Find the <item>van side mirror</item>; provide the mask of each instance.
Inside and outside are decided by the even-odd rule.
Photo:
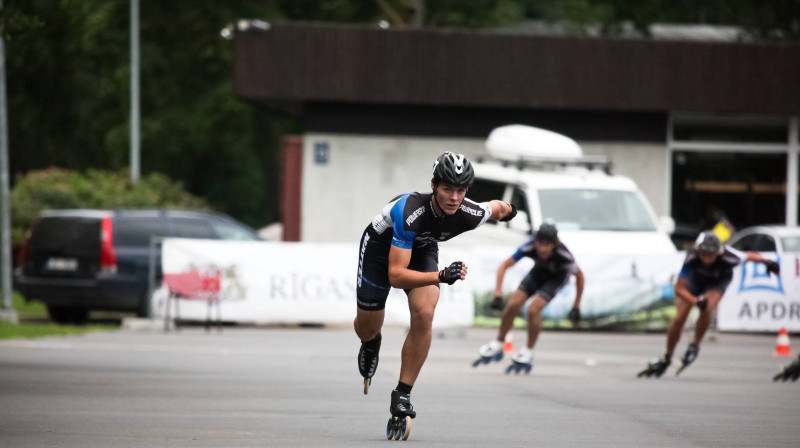
[[[669,235],[674,234],[676,226],[675,222],[673,218],[669,216],[661,216],[659,219],[659,226],[661,230],[665,233]]]

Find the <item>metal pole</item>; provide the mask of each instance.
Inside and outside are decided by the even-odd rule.
[[[131,55],[130,100],[131,104],[130,119],[130,160],[131,182],[136,183],[140,177],[140,93],[139,34],[139,0],[131,0],[130,21],[130,49]]]
[[[0,271],[2,286],[3,307],[0,311],[0,321],[17,322],[17,314],[13,308],[11,267],[12,267],[11,253],[10,222],[9,167],[9,156],[7,124],[7,113],[5,70],[5,60],[4,41],[0,34],[0,210],[0,228],[0,244],[1,248],[0,255],[2,267]],[[0,10],[4,6],[0,0]]]
[[[800,143],[799,139],[800,133],[800,117],[795,116],[790,119],[788,152],[787,157],[787,177],[786,200],[786,226],[798,226],[798,221],[798,157],[800,150]]]

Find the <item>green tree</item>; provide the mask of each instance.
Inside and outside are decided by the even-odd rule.
[[[129,175],[127,171],[113,172],[94,170],[89,170],[85,173],[57,168],[51,168],[44,170],[36,170],[19,177],[10,195],[12,217],[12,241],[15,246],[21,244],[32,223],[43,209],[93,209],[148,208],[184,209],[206,211],[211,209],[207,202],[186,192],[182,185],[159,173],[151,173],[145,176],[137,184],[131,184]]]

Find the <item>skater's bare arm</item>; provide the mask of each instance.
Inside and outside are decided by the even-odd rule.
[[[513,266],[516,262],[513,257],[510,257],[503,262],[502,262],[497,271],[496,282],[495,297],[502,297],[503,293],[502,288],[504,278],[506,270]]]
[[[699,298],[690,293],[687,288],[688,279],[684,278],[679,278],[674,288],[675,295],[679,298],[686,301],[692,305],[696,305]]]
[[[437,285],[439,282],[438,272],[420,272],[408,269],[411,258],[412,250],[400,248],[396,246],[391,246],[389,253],[389,264],[388,269],[389,279],[391,286],[400,289],[408,289],[431,285]]]
[[[512,212],[512,208],[510,204],[499,200],[492,200],[488,202],[492,213],[490,219],[496,221],[498,221],[504,218],[510,213]]]
[[[576,297],[572,308],[579,308],[579,307],[583,292],[585,279],[583,274],[580,269],[573,274],[576,278]]]
[[[767,267],[768,272],[775,274],[777,276],[780,272],[780,265],[776,262],[772,260],[762,257],[759,253],[755,252],[749,252],[749,251],[745,253],[746,255],[746,261],[751,262],[759,262],[765,264]]]

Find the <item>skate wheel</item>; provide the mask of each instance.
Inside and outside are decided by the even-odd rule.
[[[364,387],[363,391],[365,395],[368,394],[368,390],[370,385],[371,385],[371,378],[364,378]]]
[[[394,440],[398,440],[402,437],[401,430],[401,425],[402,427],[401,420],[398,418],[394,418]]]
[[[409,438],[411,431],[411,417],[407,416],[406,416],[401,424],[402,440],[405,441]]]
[[[394,429],[393,420],[394,419],[390,418],[387,423],[386,432],[387,440],[392,440],[394,436]]]
[[[526,367],[525,365],[525,373],[526,375],[529,374],[532,369],[532,367],[531,365],[527,365]]]
[[[507,375],[511,373],[512,370],[514,370],[514,366],[513,364],[507,367],[505,372]]]
[[[475,361],[472,363],[472,367],[475,368],[479,366],[482,362],[482,360],[480,357],[479,359]]]

